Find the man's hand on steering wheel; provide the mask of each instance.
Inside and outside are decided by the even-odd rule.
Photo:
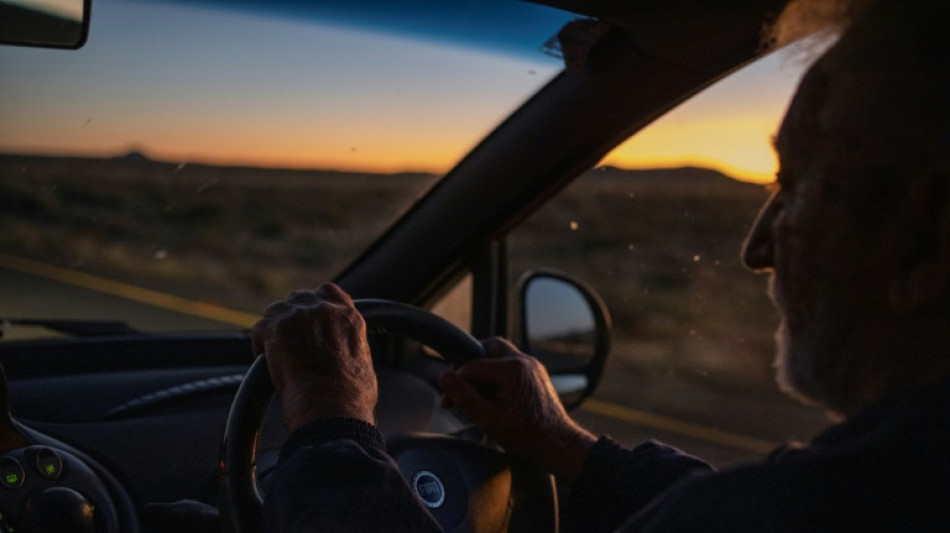
[[[276,393],[281,397],[285,424],[290,432],[316,419],[342,416],[375,423],[374,412],[378,397],[377,383],[366,336],[365,322],[348,295],[336,285],[328,282],[315,291],[297,291],[266,309],[261,320],[254,326],[252,340],[255,353],[264,353]],[[490,358],[473,360],[442,376],[441,383],[447,404],[454,404],[477,425],[501,444],[508,452],[564,479],[571,480],[580,469],[596,438],[573,421],[564,409],[545,369],[537,360],[520,352],[507,340],[495,338],[483,343]]]
[[[319,418],[340,417],[356,418],[371,424],[375,422],[374,411],[378,398],[378,388],[367,339],[365,322],[348,295],[336,285],[327,282],[315,291],[295,291],[284,300],[273,303],[263,312],[263,317],[253,328],[252,343],[256,354],[266,354],[267,363],[276,392],[281,398],[285,424],[290,432]]]
[[[498,442],[510,454],[533,463],[538,467],[568,481],[572,480],[580,470],[592,445],[596,442],[596,437],[573,421],[563,407],[543,365],[534,358],[522,353],[506,339],[494,338],[483,343],[490,358],[468,361],[454,371],[445,373],[440,380],[446,405],[453,404],[475,424]]]

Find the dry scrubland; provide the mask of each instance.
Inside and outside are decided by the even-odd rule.
[[[418,173],[393,176],[335,172],[183,165],[148,160],[137,154],[115,159],[0,157],[0,221],[5,229],[0,236],[0,250],[160,289],[188,297],[256,312],[269,302],[295,288],[311,286],[334,275],[398,215],[406,200],[420,195],[436,178]]]
[[[514,272],[540,265],[552,266],[588,281],[603,296],[612,314],[615,329],[613,354],[608,364],[623,373],[658,376],[697,378],[712,386],[740,387],[759,394],[775,394],[771,365],[777,315],[765,294],[766,278],[749,273],[740,263],[739,250],[746,233],[769,192],[764,187],[735,181],[713,170],[694,168],[633,171],[605,168],[590,171],[535,214],[512,235],[509,244]]]
[[[132,154],[116,159],[55,158],[0,156],[0,251],[29,257],[252,312],[294,288],[314,285],[338,272],[437,179],[423,174],[379,175],[337,172],[236,168],[162,163]],[[771,336],[777,317],[763,294],[765,280],[741,269],[737,253],[743,234],[767,194],[762,187],[739,183],[707,169],[625,171],[608,168],[591,171],[524,223],[509,239],[513,278],[528,268],[543,266],[565,270],[590,282],[606,299],[614,315],[616,348],[612,364],[637,373],[673,373],[711,378],[711,382],[752,388],[769,387]]]

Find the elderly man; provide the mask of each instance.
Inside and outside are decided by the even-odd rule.
[[[832,412],[842,421],[803,448],[780,451],[764,462],[717,473],[698,460],[652,441],[629,451],[604,436],[599,439],[573,422],[562,408],[542,366],[501,339],[486,343],[493,358],[471,362],[441,377],[445,396],[511,453],[529,460],[572,484],[565,527],[578,530],[817,531],[865,530],[950,531],[950,224],[950,37],[949,3],[918,0],[883,0],[845,3],[838,11],[846,28],[840,40],[806,73],[774,142],[780,158],[779,188],[763,209],[745,245],[744,260],[751,269],[772,271],[772,293],[783,318],[779,334],[778,378],[785,389]],[[380,487],[387,528],[414,530],[438,529],[410,495],[372,426],[376,389],[361,320],[345,293],[329,284],[315,293],[301,293],[269,309],[255,331],[255,347],[266,352],[291,435],[266,511],[276,529],[313,520],[333,529],[333,515],[306,487],[320,484],[319,465],[346,463],[367,486]],[[476,393],[478,385],[499,391],[491,400]]]

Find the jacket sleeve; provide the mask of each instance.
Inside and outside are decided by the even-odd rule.
[[[623,522],[643,508],[672,485],[690,475],[711,472],[712,468],[708,464],[677,449],[654,441],[648,441],[631,450],[627,450],[608,437],[601,437],[591,450],[580,473],[571,487],[563,507],[562,518],[563,529],[567,532],[582,531],[586,532],[613,531]]]
[[[442,531],[437,522],[415,497],[392,458],[386,453],[383,437],[375,427],[360,420],[341,418],[317,420],[295,431],[283,446],[271,486],[264,503],[264,530],[270,532],[291,533],[325,531]]]

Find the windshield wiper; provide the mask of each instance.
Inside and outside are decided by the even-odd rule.
[[[42,327],[49,330],[68,334],[79,337],[89,337],[137,334],[141,332],[120,321],[100,320],[93,321],[58,319],[53,320],[45,319],[12,319],[0,318],[0,337],[3,337],[4,333],[9,326],[25,326]]]

